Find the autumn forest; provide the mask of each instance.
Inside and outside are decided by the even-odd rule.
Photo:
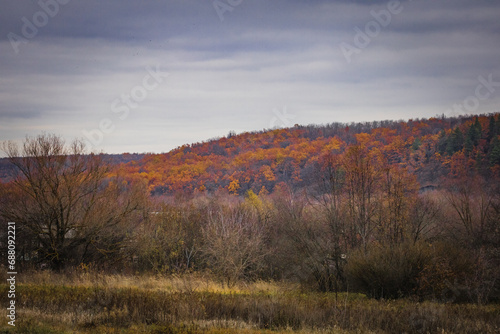
[[[225,137],[191,145],[185,145],[165,154],[149,154],[142,156],[125,155],[115,158],[116,161],[134,159],[129,162],[120,164],[116,172],[127,178],[145,180],[152,195],[171,195],[180,191],[187,194],[225,190],[234,195],[245,195],[250,189],[255,193],[271,193],[277,188],[288,186],[296,190],[311,184],[322,169],[331,164],[333,160],[339,161],[356,150],[371,160],[374,168],[396,168],[414,176],[420,187],[440,185],[442,179],[468,171],[486,177],[497,175],[500,161],[500,144],[498,138],[500,131],[500,122],[497,115],[475,117],[439,118],[405,121],[380,121],[347,124],[335,123],[324,126],[296,126],[292,128],[238,134],[230,133]]]

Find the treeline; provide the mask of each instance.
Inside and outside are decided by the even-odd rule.
[[[332,152],[343,153],[351,146],[361,144],[371,151],[376,151],[391,164],[397,164],[417,176],[419,183],[425,186],[438,183],[440,178],[454,172],[453,167],[460,161],[471,165],[484,177],[497,174],[500,161],[500,142],[498,138],[500,125],[499,114],[477,116],[445,117],[405,121],[381,121],[361,123],[335,123],[318,126],[314,125],[239,134],[230,133],[225,137],[191,145],[185,145],[165,154],[146,155],[141,159],[122,164],[119,169],[122,175],[130,179],[140,179],[145,181],[150,192],[154,195],[172,195],[181,191],[187,193],[205,192],[213,193],[221,189],[242,196],[249,190],[258,193],[262,190],[272,193],[276,186],[285,184],[297,190],[307,186],[310,178],[314,176],[316,162]]]
[[[170,197],[151,197],[145,181],[139,178],[131,181],[109,166],[100,156],[82,154],[85,146],[77,141],[68,146],[56,135],[44,135],[27,139],[22,150],[13,144],[6,144],[5,148],[18,172],[13,182],[0,185],[0,214],[4,222],[16,221],[17,259],[21,266],[59,270],[75,266],[92,266],[100,270],[166,274],[198,271],[209,272],[223,284],[230,285],[243,280],[289,280],[301,282],[305,287],[322,291],[359,291],[376,298],[411,297],[444,301],[470,301],[480,303],[499,300],[500,292],[500,183],[492,172],[486,178],[478,167],[469,161],[464,149],[448,158],[450,174],[441,178],[440,188],[424,192],[411,169],[393,161],[398,157],[387,155],[366,135],[357,136],[357,144],[345,146],[339,140],[331,141],[326,152],[309,164],[310,172],[306,185],[300,188],[284,183],[276,184],[271,194],[264,186],[257,192],[249,189],[240,197],[236,188],[230,193],[224,189],[212,192],[180,192]],[[472,149],[478,151],[480,140]]]

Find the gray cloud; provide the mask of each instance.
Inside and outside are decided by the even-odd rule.
[[[355,27],[364,30],[366,24],[374,19],[370,12],[387,9],[388,1],[243,1],[220,21],[211,1],[178,0],[164,1],[71,1],[59,9],[28,43],[19,45],[19,53],[15,53],[7,37],[10,32],[22,35],[23,16],[30,20],[41,9],[37,2],[21,0],[4,4],[0,17],[0,126],[0,140],[20,140],[27,134],[33,135],[42,131],[55,132],[68,138],[83,137],[83,131],[97,130],[102,119],[110,119],[114,127],[94,149],[112,152],[135,151],[166,151],[177,146],[227,134],[229,130],[248,131],[271,127],[274,118],[273,109],[286,107],[296,123],[325,123],[335,121],[363,121],[375,119],[429,117],[446,112],[451,105],[462,101],[473,92],[480,76],[492,74],[495,81],[500,81],[500,66],[497,59],[500,52],[500,4],[488,1],[402,1],[402,12],[392,16],[390,22],[348,64],[339,46],[342,42],[354,45]],[[112,103],[142,84],[148,67],[158,66],[171,74],[123,119],[113,111]],[[498,110],[500,90],[480,105],[475,112],[490,112]]]

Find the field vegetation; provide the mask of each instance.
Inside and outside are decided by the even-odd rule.
[[[431,301],[419,302],[413,299],[383,300],[370,299],[363,294],[346,292],[336,294],[307,290],[299,285],[286,282],[271,282],[257,281],[250,283],[240,282],[231,287],[223,286],[209,275],[197,274],[187,274],[180,276],[145,275],[133,276],[103,274],[84,268],[58,273],[48,271],[25,273],[18,287],[19,301],[23,306],[18,312],[19,322],[15,329],[3,326],[2,333],[267,333],[486,333],[496,333],[500,327],[500,308],[496,305],[477,305]],[[2,286],[2,302],[5,302],[6,288]]]

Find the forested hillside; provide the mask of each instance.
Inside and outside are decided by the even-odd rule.
[[[134,160],[120,165],[119,173],[133,179],[146,179],[150,192],[156,195],[178,192],[215,191],[223,188],[231,193],[243,195],[250,189],[255,193],[275,191],[276,186],[285,184],[296,189],[307,185],[318,176],[318,172],[333,159],[342,160],[344,155],[355,147],[359,147],[381,168],[396,166],[416,176],[421,188],[440,184],[442,176],[454,175],[465,170],[487,176],[498,173],[500,158],[500,121],[499,114],[449,118],[445,117],[404,121],[378,121],[362,123],[334,123],[320,126],[314,125],[239,134],[230,133],[225,137],[191,145],[185,145],[165,154],[149,154],[138,160]]]
[[[379,167],[397,166],[416,176],[421,188],[439,186],[443,176],[455,175],[460,171],[475,172],[487,177],[498,174],[500,170],[500,113],[487,115],[431,118],[405,121],[379,121],[360,123],[333,123],[326,125],[312,125],[237,134],[231,132],[225,137],[210,140],[201,143],[187,144],[164,154],[104,154],[105,160],[116,167],[115,173],[130,180],[145,180],[152,195],[171,195],[179,191],[187,193],[224,190],[234,194],[244,195],[248,191],[270,193],[278,186],[286,185],[298,189],[315,182],[319,173],[332,158],[340,160],[351,147],[359,146],[379,163]],[[7,159],[0,159],[0,182],[10,182],[13,168]]]

